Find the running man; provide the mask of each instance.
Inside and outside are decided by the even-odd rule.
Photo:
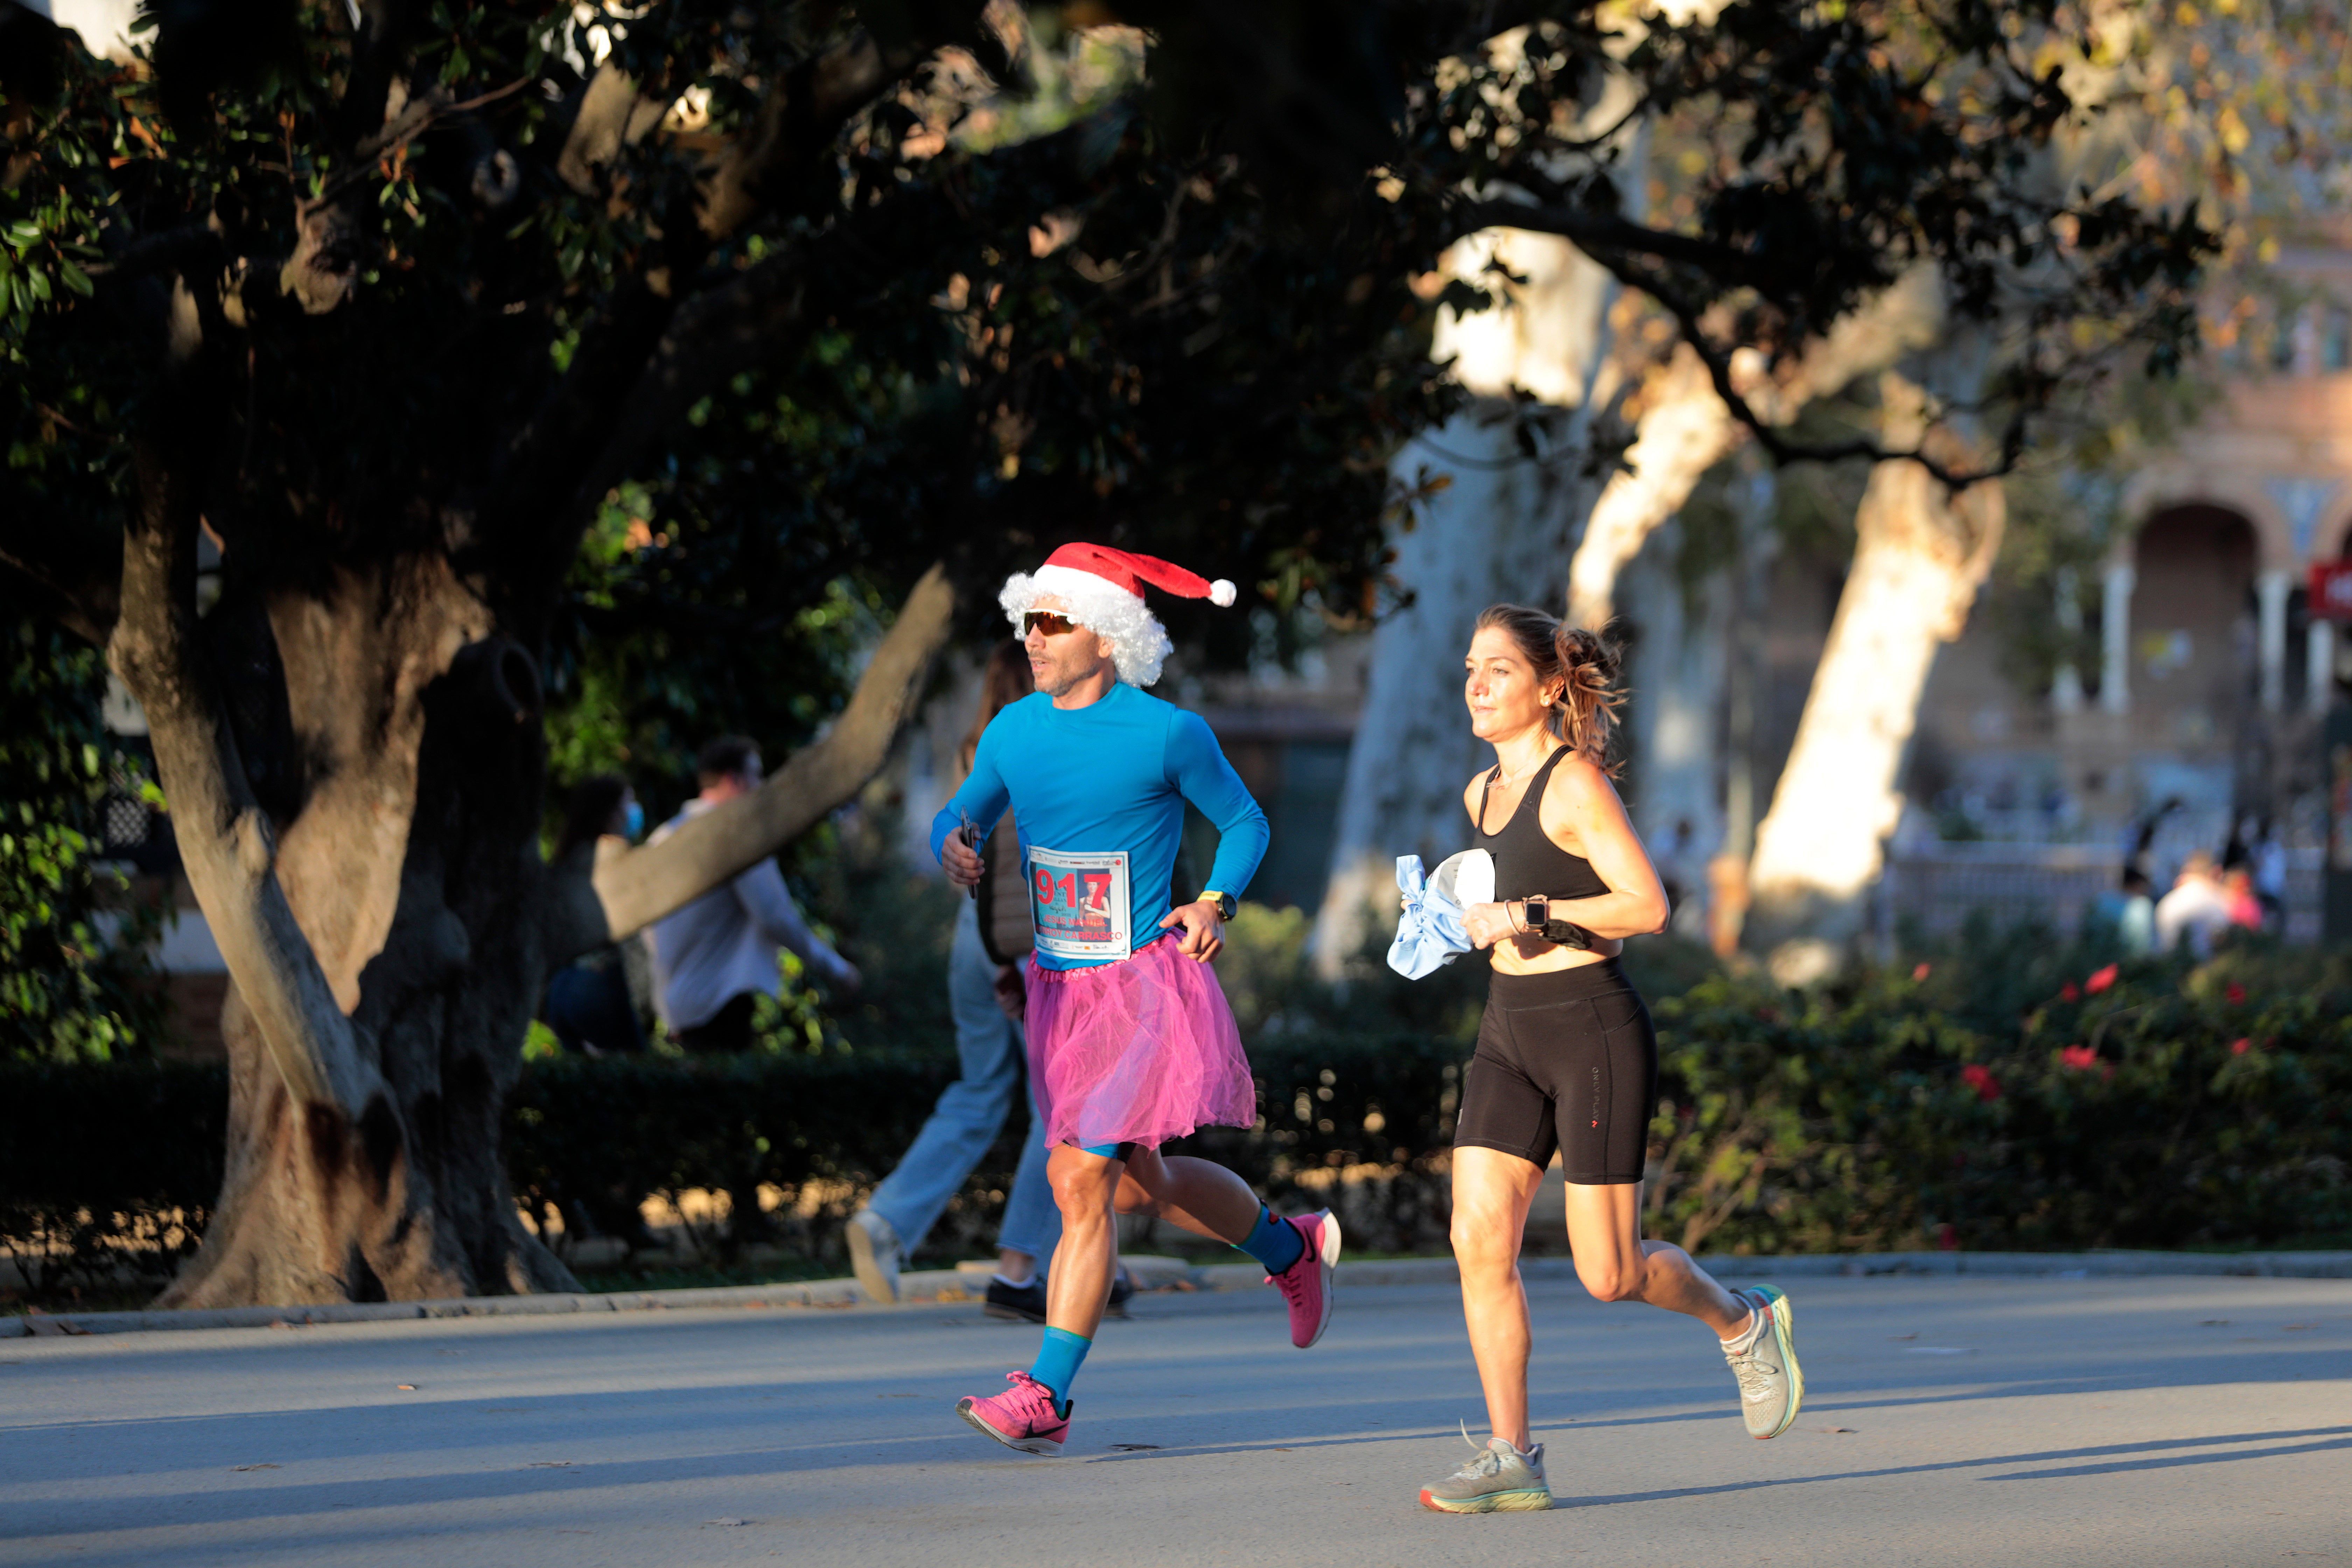
[[[1490,1442],[1457,1472],[1421,1489],[1423,1507],[1456,1513],[1550,1509],[1553,1500],[1528,1418],[1528,1313],[1517,1261],[1529,1206],[1556,1150],[1564,1156],[1568,1230],[1580,1281],[1601,1301],[1637,1300],[1696,1318],[1717,1335],[1738,1384],[1748,1435],[1774,1438],[1794,1421],[1803,1394],[1789,1302],[1772,1286],[1728,1292],[1675,1245],[1641,1238],[1641,1183],[1657,1088],[1657,1047],[1647,1011],[1617,963],[1624,937],[1664,930],[1668,900],[1604,767],[1615,704],[1616,654],[1595,635],[1529,608],[1498,605],[1481,614],[1466,660],[1465,694],[1474,734],[1495,747],[1498,763],[1466,785],[1463,804],[1495,865],[1496,900],[1464,911],[1469,939],[1493,952],[1490,995],[1462,1092],[1453,1157],[1453,1231],[1468,1330],[1492,1425]]]
[[[1158,1146],[1205,1125],[1249,1126],[1256,1120],[1254,1085],[1230,1009],[1208,963],[1267,844],[1267,823],[1201,719],[1141,692],[1157,679],[1171,644],[1142,598],[1143,584],[1229,605],[1235,590],[1150,557],[1074,543],[1056,550],[1038,573],[1010,577],[999,600],[1023,636],[1037,691],[1003,710],[982,734],[968,779],[935,818],[930,843],[951,880],[968,888],[981,878],[982,860],[961,830],[1013,810],[1035,919],[1035,945],[1025,975],[1030,1073],[1064,1231],[1049,1278],[1043,1343],[1029,1371],[1010,1373],[1007,1392],[961,1400],[957,1412],[982,1433],[1028,1453],[1059,1453],[1070,1429],[1070,1388],[1104,1313],[1116,1264],[1116,1214],[1144,1214],[1233,1244],[1261,1264],[1286,1300],[1294,1345],[1311,1347],[1327,1327],[1341,1230],[1328,1211],[1298,1219],[1275,1217],[1237,1175],[1203,1159],[1160,1156]],[[1170,909],[1171,882],[1188,800],[1221,834],[1209,889],[1193,904]]]

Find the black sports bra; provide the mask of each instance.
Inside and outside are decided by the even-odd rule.
[[[1490,773],[1481,795],[1476,827],[1478,847],[1488,849],[1496,864],[1496,898],[1506,902],[1537,894],[1565,900],[1603,896],[1612,890],[1586,858],[1570,854],[1553,842],[1540,826],[1539,802],[1551,772],[1570,749],[1564,745],[1555,749],[1532,779],[1517,808],[1499,830],[1489,835],[1484,826],[1486,798],[1500,779],[1500,763]]]

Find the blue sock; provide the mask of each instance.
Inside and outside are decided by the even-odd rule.
[[[1091,1340],[1060,1329],[1049,1327],[1045,1330],[1041,1347],[1028,1375],[1051,1390],[1057,1405],[1066,1403],[1068,1390],[1091,1345]]]
[[[1297,1227],[1286,1221],[1275,1216],[1262,1204],[1260,1219],[1248,1237],[1234,1245],[1265,1268],[1269,1274],[1278,1274],[1287,1270],[1305,1251],[1304,1238]]]

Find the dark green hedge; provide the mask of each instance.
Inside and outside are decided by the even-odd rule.
[[[861,1054],[705,1060],[569,1058],[529,1067],[510,1109],[508,1155],[519,1194],[536,1211],[552,1203],[570,1219],[583,1205],[594,1223],[613,1231],[640,1197],[698,1189],[740,1192],[769,1183],[797,1197],[811,1181],[831,1189],[814,1214],[770,1221],[774,1237],[822,1256],[835,1249],[850,1188],[864,1189],[888,1173],[955,1070],[936,1061]],[[1278,1194],[1328,1180],[1314,1174],[1360,1163],[1402,1163],[1422,1172],[1450,1140],[1454,1047],[1408,1036],[1381,1039],[1275,1035],[1252,1051],[1268,1118],[1255,1130],[1211,1130],[1182,1145],[1227,1163]],[[1024,1117],[1017,1114],[952,1207],[931,1250],[944,1254],[991,1235],[1016,1161]],[[1382,1187],[1376,1215],[1415,1235],[1432,1229],[1427,1182]],[[720,1229],[699,1239],[723,1249],[736,1238]]]
[[[1692,1246],[1757,1252],[1842,1252],[1942,1245],[1990,1250],[2212,1245],[2344,1244],[2352,1238],[2352,1001],[2337,984],[2285,985],[2256,958],[2241,955],[2192,973],[2168,961],[2081,969],[2023,1000],[2002,1035],[1961,1021],[1982,1003],[1927,963],[1813,994],[1777,994],[1717,978],[1659,1005],[1666,1102],[1653,1134],[1652,1233]]]
[[[227,1072],[220,1067],[144,1063],[65,1063],[0,1059],[0,1245],[37,1295],[50,1295],[73,1279],[100,1278],[118,1257],[143,1274],[166,1276],[200,1237],[221,1184],[226,1128]],[[53,1254],[44,1237],[65,1246],[63,1256]]]
[[[808,1217],[787,1210],[768,1237],[820,1256],[837,1256],[845,1194],[879,1180],[909,1144],[955,1068],[933,1059],[859,1053],[705,1059],[572,1058],[527,1066],[509,1109],[506,1152],[519,1198],[536,1215],[552,1205],[574,1226],[582,1216],[616,1232],[642,1197],[699,1189],[743,1193],[770,1183],[797,1198],[811,1182],[827,1184],[828,1197]],[[71,1280],[98,1281],[121,1262],[162,1276],[193,1246],[220,1185],[227,1075],[220,1067],[0,1063],[0,1242],[43,1295]],[[1190,1146],[1232,1164],[1280,1196],[1355,1163],[1402,1163],[1424,1178],[1380,1184],[1366,1213],[1407,1238],[1442,1239],[1443,1198],[1427,1178],[1431,1157],[1449,1142],[1456,1048],[1419,1037],[1275,1036],[1254,1051],[1271,1124],[1205,1132]],[[1018,1115],[944,1219],[933,1250],[943,1254],[991,1235],[1017,1158]],[[722,1226],[697,1239],[723,1253],[740,1239]],[[49,1256],[41,1238],[64,1239],[68,1255]]]
[[[537,1214],[554,1204],[576,1226],[583,1206],[602,1228],[616,1231],[640,1198],[700,1188],[742,1194],[770,1183],[795,1194],[812,1180],[870,1185],[912,1138],[956,1070],[951,1062],[861,1053],[697,1058],[569,1058],[529,1064],[509,1107],[507,1156],[520,1198]],[[824,1247],[843,1206],[836,1201],[812,1223],[783,1215],[777,1238],[806,1247]],[[696,1237],[708,1247],[729,1250],[740,1237],[723,1226]],[[974,1179],[1003,1163],[1002,1148]]]
[[[1932,966],[1888,971],[1802,996],[1717,976],[1659,1004],[1664,1100],[1653,1140],[1651,1234],[1717,1251],[1855,1251],[1948,1244],[1975,1248],[2333,1244],[2352,1240],[2352,1000],[2336,982],[2298,984],[2274,964],[2230,958],[2193,973],[2162,963],[2074,975],[2053,957],[2047,991],[2000,1001]],[[954,1070],[937,1059],[842,1053],[719,1060],[564,1059],[529,1067],[511,1107],[507,1153],[524,1203],[622,1220],[644,1195],[773,1184],[793,1194],[826,1194],[807,1216],[788,1211],[777,1240],[834,1258],[846,1205],[896,1162]],[[166,1219],[182,1209],[199,1228],[218,1185],[226,1085],[219,1068],[0,1064],[0,1245],[19,1253],[41,1232],[70,1240],[70,1258],[26,1258],[28,1275],[45,1288],[100,1264],[120,1245],[159,1272],[188,1244]],[[1359,1241],[1381,1248],[1443,1246],[1446,1204],[1442,1173],[1465,1047],[1454,1034],[1286,1028],[1270,1017],[1251,1047],[1264,1115],[1253,1130],[1211,1130],[1190,1142],[1293,1206],[1339,1197]],[[986,1244],[1018,1151],[1007,1138],[982,1163],[935,1241],[939,1252]]]

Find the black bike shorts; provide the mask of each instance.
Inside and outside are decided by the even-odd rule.
[[[1459,1107],[1454,1145],[1492,1148],[1547,1167],[1556,1149],[1561,1153],[1566,1181],[1580,1184],[1622,1184],[1642,1180],[1649,1125],[1657,1105],[1657,1047],[1650,1016],[1614,960],[1536,974],[1495,973]]]

